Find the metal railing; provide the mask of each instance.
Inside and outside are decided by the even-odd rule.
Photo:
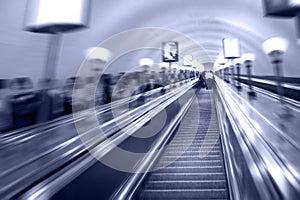
[[[266,200],[270,199],[299,199],[300,195],[300,185],[299,172],[296,172],[292,165],[276,147],[272,142],[271,138],[266,137],[263,133],[267,131],[277,137],[289,149],[296,152],[285,152],[288,153],[300,152],[300,148],[288,135],[279,130],[270,120],[262,116],[257,109],[247,103],[247,100],[240,97],[236,91],[229,87],[224,88],[222,81],[216,77],[216,84],[215,88],[216,94],[217,110],[221,128],[221,133],[225,157],[225,161],[231,193],[232,200],[239,199],[262,199]],[[257,122],[251,120],[245,109],[251,111],[257,118]],[[241,102],[247,106],[240,107]],[[259,129],[257,124],[259,121]],[[244,160],[245,164],[241,164]]]

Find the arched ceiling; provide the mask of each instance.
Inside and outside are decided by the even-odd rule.
[[[285,57],[285,64],[284,73],[288,76],[300,76],[297,64],[300,60],[299,55],[300,49],[296,42],[297,38],[293,19],[264,18],[263,4],[262,0],[150,0],[113,0],[109,1],[99,0],[92,0],[91,12],[89,29],[77,32],[65,34],[62,40],[61,55],[58,64],[57,74],[59,78],[64,78],[76,72],[84,59],[83,51],[90,46],[96,46],[110,37],[115,34],[135,28],[152,27],[158,27],[173,30],[183,34],[197,42],[201,48],[192,48],[185,50],[185,54],[193,55],[193,58],[204,64],[214,62],[222,48],[222,39],[225,37],[240,37],[242,53],[250,52],[257,55],[257,59],[254,64],[254,74],[274,74],[268,58],[263,52],[261,46],[262,42],[272,36],[281,36],[287,38],[291,44],[289,49]],[[22,30],[22,21],[25,9],[25,3],[18,0],[3,0],[0,4],[0,24],[2,28],[0,40],[5,40],[6,45],[0,43],[0,50],[6,49],[4,62],[0,60],[2,66],[7,66],[11,65],[10,61],[15,57],[14,50],[17,47],[15,43],[22,44],[22,48],[19,48],[18,54],[23,55],[27,55],[27,59],[23,58],[14,65],[26,65],[33,71],[42,70],[46,55],[47,35],[43,35],[31,33],[27,33]],[[138,59],[132,58],[124,59],[124,66],[129,67],[138,63]],[[154,56],[155,62],[160,62],[160,56]],[[34,63],[32,58],[37,58]],[[33,52],[27,52],[29,48]],[[12,8],[14,12],[9,12]],[[24,69],[22,73],[27,73]]]
[[[240,37],[242,54],[250,52],[257,55],[257,59],[255,63],[254,73],[259,74],[273,74],[268,58],[264,53],[261,47],[264,40],[274,36],[282,36],[288,38],[291,42],[290,50],[287,54],[287,65],[290,67],[285,71],[289,74],[295,75],[295,70],[300,77],[300,74],[295,66],[295,52],[300,53],[299,48],[296,43],[296,35],[293,19],[265,18],[261,0],[200,0],[189,0],[185,1],[181,0],[154,0],[150,1],[144,0],[130,0],[125,3],[122,1],[113,1],[109,3],[94,1],[92,12],[91,31],[93,31],[90,43],[96,44],[112,35],[132,28],[153,27],[160,27],[170,29],[182,33],[196,41],[207,53],[199,52],[192,48],[184,53],[194,55],[193,57],[203,64],[206,63],[214,62],[222,48],[222,39],[226,37]]]

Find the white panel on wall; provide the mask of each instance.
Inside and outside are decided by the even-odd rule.
[[[25,30],[36,32],[47,32],[56,31],[60,32],[69,31],[73,29],[82,28],[87,26],[88,24],[90,0],[28,0],[24,25]]]

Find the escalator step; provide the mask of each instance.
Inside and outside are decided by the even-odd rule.
[[[162,161],[161,160],[160,165],[165,166],[167,164],[170,164],[168,166],[187,166],[185,167],[192,166],[200,166],[198,165],[205,166],[214,166],[220,164],[220,165],[222,164],[222,160],[220,159],[218,160],[205,160],[189,161],[181,161],[177,160],[175,164],[175,162],[171,164],[168,163],[170,162],[164,161]]]
[[[191,150],[189,149],[184,152],[185,155],[199,156],[200,149],[198,146],[197,150]],[[201,151],[209,154],[212,155],[220,155],[221,151],[220,153],[220,150],[213,150],[209,151],[205,150],[205,151],[203,150]],[[172,155],[176,154],[176,151],[174,150],[180,151],[177,149],[172,149],[172,151],[167,151],[163,154],[166,155]]]
[[[145,189],[147,190],[143,190],[141,194],[139,199],[145,199],[143,198],[150,199],[174,199],[172,200],[178,199],[182,200],[183,199],[228,199],[228,193],[227,189],[176,189],[165,189],[167,190],[159,189],[161,190],[153,189]]]
[[[185,148],[187,147],[182,145],[180,146],[169,145],[167,148],[167,150],[177,150],[179,151],[184,149],[194,151],[199,151],[200,149],[200,147],[198,146],[191,146],[187,148]],[[220,147],[215,145],[215,146],[212,147],[207,145],[203,145],[202,144],[201,149],[209,151],[211,150],[215,150],[220,151],[221,148]]]
[[[197,134],[197,136],[193,135],[195,136],[191,135],[178,135],[173,139],[177,140],[184,139],[191,140],[199,138],[218,138],[220,137],[218,133],[218,135],[212,134],[202,134],[204,135]]]
[[[178,173],[176,172],[185,173],[208,173],[219,172],[223,172],[222,166],[220,165],[218,166],[171,166],[164,168],[158,171],[161,173],[165,173],[163,172],[170,173]]]
[[[196,141],[198,140],[194,140],[192,144],[198,146],[199,146],[205,143],[206,144],[208,145],[209,144],[215,145],[217,141],[209,140],[208,140],[204,142],[204,140],[198,141],[200,140]],[[185,143],[175,141],[171,143],[174,145],[185,145]]]
[[[175,158],[176,162],[179,161],[188,161],[190,162],[200,160],[206,160],[208,161],[219,160],[221,159],[220,156],[214,157],[206,157],[202,159],[200,158],[200,154],[199,157],[182,157],[178,158],[174,157],[165,157],[160,161],[173,161]]]
[[[217,180],[225,180],[225,174],[222,172],[205,172],[201,173],[153,173],[149,178],[149,180],[212,180],[210,181]]]
[[[150,181],[145,185],[145,189],[226,189],[227,185],[225,180],[213,180],[215,181],[207,180],[168,180],[164,181]]]
[[[209,145],[213,147],[214,146],[218,145],[219,144],[211,143],[202,143],[204,144],[200,143],[194,143],[190,145],[191,147],[191,145],[196,146],[199,148],[201,147],[199,146],[207,145],[205,146]],[[182,147],[186,147],[188,145],[186,144],[182,144],[180,143],[176,144],[173,145],[173,143],[172,144],[173,146],[175,145],[179,147],[182,146]],[[170,144],[169,146],[171,146]]]

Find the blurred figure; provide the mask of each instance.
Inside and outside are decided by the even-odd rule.
[[[125,73],[127,74],[123,74],[122,77],[120,77],[117,83],[114,88],[114,93],[113,100],[117,100],[131,97],[135,90],[137,86],[137,82],[136,80],[135,73]]]
[[[140,90],[139,93],[143,94],[146,92],[150,91],[152,88],[151,78],[150,69],[149,71],[150,66],[148,65],[142,65],[143,71],[138,73],[139,74],[138,78],[139,90]],[[141,98],[145,98],[144,94],[143,97]]]
[[[95,93],[96,89],[95,86],[96,82],[96,78],[92,76],[88,76],[90,77],[86,77],[85,82],[85,86],[84,90],[85,94],[84,97],[85,95],[85,100],[87,107],[87,108],[91,108],[94,107],[95,103],[93,106],[93,101],[95,97]]]
[[[137,84],[138,88],[138,94],[141,94],[138,100],[139,103],[138,106],[143,104],[145,102],[146,98],[144,94],[145,94],[145,92],[149,91],[149,87],[150,88],[148,83],[147,83],[149,79],[149,75],[147,72],[148,71],[144,69],[144,71],[136,73],[138,74],[138,86]]]
[[[62,89],[59,87],[58,80],[51,80],[50,86],[48,90],[48,93],[51,98],[51,114],[50,119],[53,119],[57,117],[62,116],[64,110],[63,106],[64,102],[64,97]]]
[[[172,64],[171,67],[168,72],[169,72],[170,79],[171,87],[174,87],[175,79],[175,74],[176,70],[174,64]]]
[[[98,96],[98,98],[101,98],[101,104],[106,104],[111,103],[111,99],[113,88],[115,84],[114,78],[112,74],[102,74],[102,75],[99,82],[98,87],[101,87],[100,90],[102,90],[102,97]],[[99,100],[100,102],[100,99]]]
[[[84,110],[86,107],[85,101],[84,88],[84,82],[82,78],[80,77],[76,77],[76,81],[73,88],[73,94],[71,94],[77,98],[72,98],[72,106],[75,107],[75,110],[78,111]]]
[[[76,77],[70,77],[72,78],[68,78],[65,83],[63,88],[64,96],[64,114],[71,114],[72,112],[72,91],[74,86],[75,78]]]
[[[142,68],[141,76],[140,80],[141,92],[144,93],[153,89],[154,80],[152,76],[152,72],[154,69],[154,63],[152,59],[148,58],[144,58],[140,59],[139,63]]]
[[[207,85],[206,84],[204,76],[204,71],[202,74],[201,72],[199,79],[199,83],[201,88],[205,88],[208,89]]]
[[[214,79],[214,75],[212,71],[205,71],[204,74],[205,81],[208,89],[211,89],[213,84]]]
[[[112,94],[113,92],[117,92],[119,94],[115,95],[115,96],[114,100],[124,98],[123,93],[125,92],[125,88],[126,88],[125,84],[127,84],[124,77],[123,77],[125,74],[125,72],[119,72],[118,74],[113,77],[113,84],[110,85],[111,89],[110,87],[111,93],[111,101],[112,99]],[[120,86],[122,87],[118,87],[119,84],[121,84]]]
[[[122,78],[125,74],[125,72],[120,72],[115,76],[116,80],[115,78],[115,85],[119,80],[123,79]]]
[[[197,69],[195,76],[197,77],[195,78],[200,78],[200,73]]]
[[[8,102],[12,111],[13,123],[13,127],[15,128],[19,128],[34,124],[36,120],[36,116],[38,108],[40,104],[38,93],[33,90],[33,84],[30,78],[26,77],[19,77],[21,78],[16,78],[12,80],[11,80],[9,85],[11,89],[11,91],[9,95],[8,96]]]
[[[2,133],[11,129],[13,125],[12,112],[12,111],[8,103],[7,95],[9,94],[9,90],[8,85],[9,80],[7,79],[0,79],[0,133]]]
[[[142,92],[141,85],[142,79],[141,72],[136,71],[132,73],[131,73],[128,78],[128,83],[127,88],[124,88],[124,90],[129,90],[130,96],[134,96],[140,94]],[[129,105],[130,108],[134,108],[137,107],[143,103],[140,102],[143,102],[143,97],[135,101],[131,102]],[[121,85],[120,87],[122,87]]]
[[[37,92],[39,97],[40,103],[37,114],[37,117],[36,122],[39,123],[45,122],[49,120],[50,120],[51,110],[51,97],[48,92],[51,86],[51,80],[49,79],[40,79],[38,83],[38,90]]]
[[[184,77],[186,84],[188,81],[189,75],[188,70],[189,69],[185,68],[184,73]]]
[[[63,114],[64,110],[63,103],[64,105],[64,97],[63,92],[62,90],[58,88],[58,85],[57,80],[48,79],[46,78],[39,80],[38,85],[38,92],[40,103],[37,115],[37,121],[38,123],[45,122],[60,116]]]
[[[38,91],[39,97],[41,104],[40,104],[37,118],[38,122],[44,122],[53,119],[62,115],[64,111],[64,105],[63,107],[64,101],[64,96],[63,92],[58,86],[58,81],[56,80],[44,78],[44,79],[39,80],[38,85]]]
[[[111,102],[111,93],[112,93],[111,89],[112,75],[108,74],[101,74],[103,73],[103,69],[101,67],[102,63],[101,62],[99,68],[98,66],[92,69],[94,73],[94,75],[89,79],[95,81],[90,83],[91,85],[95,90],[96,91],[90,91],[93,93],[89,94],[93,96],[87,98],[95,98],[95,106],[98,106]]]
[[[98,82],[95,93],[95,100],[96,106],[111,102],[112,89],[111,85],[113,81],[113,78],[111,74],[104,74],[104,72],[105,64],[111,59],[112,55],[111,51],[105,48],[99,47],[91,47],[87,49],[86,48],[85,54],[87,61],[89,59],[91,76],[95,77],[96,82]]]
[[[136,104],[133,106],[137,107],[145,103],[147,97],[146,97],[145,93],[151,90],[151,84],[150,80],[151,76],[149,71],[150,65],[151,63],[151,66],[153,62],[151,59],[145,58],[140,60],[140,66],[142,67],[142,71],[136,72],[136,76],[134,77],[137,81],[136,89],[133,94],[133,95],[140,94],[139,98],[137,100],[134,104]]]
[[[159,82],[163,88],[162,87],[161,93],[165,93],[167,88],[166,86],[170,84],[170,80],[167,72],[167,67],[168,69],[167,63],[161,63],[160,65],[159,80],[160,80]]]
[[[151,85],[151,89],[156,89],[162,86],[159,84],[159,74],[157,72],[153,71],[151,72],[150,81]]]
[[[184,67],[181,66],[179,69],[178,76],[178,80],[180,81],[180,85],[184,84],[182,82],[184,79]]]
[[[73,107],[75,108],[75,111],[79,111],[85,109],[85,99],[83,82],[82,78],[78,77],[72,77],[67,79],[63,89],[64,91],[64,113],[67,114],[71,114],[73,110],[72,106]],[[73,98],[72,95],[75,97],[77,98]],[[76,80],[76,85],[75,83]]]

